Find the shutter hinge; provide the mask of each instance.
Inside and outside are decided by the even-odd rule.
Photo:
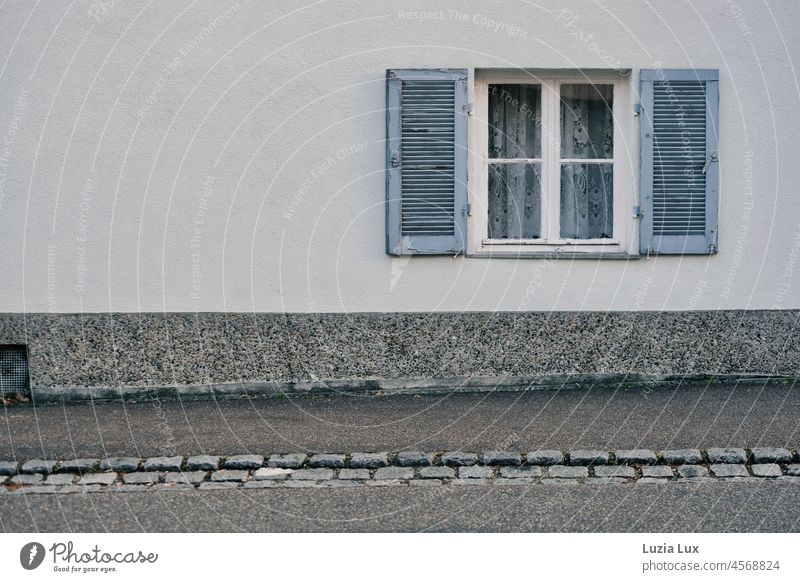
[[[633,105],[633,108],[634,116],[636,116],[640,115],[641,111],[641,104],[639,103],[637,103]]]
[[[644,215],[644,211],[642,210],[640,205],[635,205],[634,207],[633,218],[636,219],[641,219]]]
[[[467,202],[462,210],[462,216],[470,216],[472,215],[471,210],[471,204]]]
[[[707,171],[708,167],[710,163],[719,161],[718,160],[718,154],[716,150],[712,150],[709,155],[703,167],[702,172],[704,175]]]
[[[474,104],[472,103],[467,103],[462,106],[463,111],[469,116],[473,115],[474,108]]]
[[[399,152],[396,150],[392,152],[391,159],[390,163],[392,168],[397,168],[399,165]]]
[[[710,233],[709,250],[711,254],[716,254],[718,251],[718,228],[714,227],[716,228],[711,229]]]

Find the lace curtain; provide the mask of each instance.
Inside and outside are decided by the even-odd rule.
[[[613,234],[613,165],[609,163],[562,161],[561,166],[560,226],[562,238],[588,239],[611,238]],[[561,86],[561,160],[593,160],[613,158],[613,85],[566,84]]]
[[[534,84],[489,85],[489,128],[488,211],[489,217],[488,238],[501,239],[539,238],[541,225],[541,164],[522,161],[517,162],[493,163],[493,160],[515,160],[541,157],[541,86]]]
[[[560,237],[572,239],[597,239],[613,237],[613,165],[595,160],[611,160],[613,156],[613,85],[563,84],[560,96]],[[541,163],[524,160],[542,158],[541,114],[541,84],[494,84],[489,86],[488,237],[494,239],[528,239],[541,237]]]

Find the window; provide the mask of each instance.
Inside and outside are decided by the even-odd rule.
[[[561,71],[437,69],[389,69],[386,78],[386,253],[393,255],[448,255],[526,257],[554,256],[617,258],[655,254],[716,254],[718,247],[718,120],[719,72],[713,69],[640,69],[638,88],[629,75],[614,71]]]
[[[624,254],[633,252],[633,170],[630,163],[624,163],[631,122],[618,112],[624,111],[632,118],[627,78],[608,73],[589,77],[566,74],[556,76],[523,71],[507,72],[479,72],[475,74],[474,97],[476,106],[472,118],[470,200],[470,253],[477,254],[585,253]]]

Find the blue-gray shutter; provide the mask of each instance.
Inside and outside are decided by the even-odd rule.
[[[642,213],[640,235],[640,249],[643,254],[710,254],[718,251],[718,70],[677,69],[669,70],[656,69],[640,71],[641,97],[641,161],[640,202]]]
[[[466,237],[467,172],[467,90],[468,72],[464,69],[387,70],[387,153],[386,202],[386,253],[393,255],[432,254],[457,254],[464,252]]]

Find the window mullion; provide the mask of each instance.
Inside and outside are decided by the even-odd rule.
[[[541,238],[545,240],[550,238],[549,226],[550,222],[549,211],[550,207],[549,198],[549,180],[550,146],[548,137],[550,124],[549,117],[549,105],[550,101],[549,88],[546,80],[541,80],[542,84],[541,99],[541,125],[540,129],[541,141],[541,189],[540,202],[541,206],[540,225]]]
[[[548,118],[548,150],[549,157],[547,170],[548,176],[547,198],[548,202],[548,231],[547,235],[549,240],[558,240],[560,236],[559,220],[560,202],[560,142],[561,138],[559,124],[559,83],[554,79],[548,82],[549,89]]]

